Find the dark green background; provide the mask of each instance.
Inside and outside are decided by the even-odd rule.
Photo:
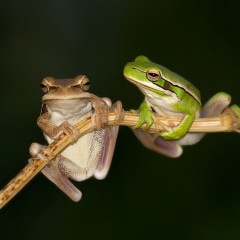
[[[67,78],[85,73],[91,80],[91,91],[100,96],[108,96],[114,100],[122,100],[125,109],[136,108],[144,98],[137,88],[123,78],[122,70],[125,63],[134,59],[137,55],[142,54],[184,76],[199,88],[204,102],[218,91],[226,91],[232,95],[234,103],[240,103],[239,89],[240,23],[237,1],[225,0],[184,0],[180,1],[160,0],[83,1],[53,1],[1,1],[0,27],[1,119],[0,117],[1,134],[0,183],[1,188],[26,165],[29,157],[28,148],[32,141],[45,142],[36,124],[41,104],[41,96],[39,85],[42,78],[49,75],[58,78]],[[226,133],[210,134],[196,146],[186,147],[182,158],[175,160],[169,159],[149,151],[140,144],[128,128],[121,127],[110,175],[103,181],[91,180],[76,184],[83,191],[83,199],[78,203],[73,203],[40,174],[0,212],[0,239],[160,239],[199,239],[223,240],[240,239],[240,135]]]

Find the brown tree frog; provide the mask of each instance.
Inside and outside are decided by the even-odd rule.
[[[71,137],[72,143],[48,164],[42,171],[45,176],[55,184],[74,201],[79,201],[82,195],[80,191],[72,184],[69,178],[76,181],[83,181],[93,176],[97,179],[102,179],[106,177],[110,167],[114,151],[118,130],[118,126],[106,126],[108,111],[108,107],[111,107],[111,100],[107,98],[100,98],[88,92],[90,85],[89,79],[85,75],[80,75],[72,79],[55,79],[51,77],[44,78],[41,84],[43,94],[42,101],[43,103],[41,113],[37,121],[38,126],[42,129],[44,135],[48,143],[50,143],[64,132]],[[76,129],[72,126],[90,115],[98,128],[94,131],[78,138]],[[30,154],[35,157],[44,146],[37,143],[33,143],[30,147]],[[38,156],[44,160],[44,156],[40,155]]]

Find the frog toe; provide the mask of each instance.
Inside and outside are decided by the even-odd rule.
[[[230,107],[233,112],[239,117],[240,117],[240,110],[239,106],[238,106],[235,104]]]
[[[168,140],[178,140],[184,136],[186,134],[182,132],[180,132],[177,130],[172,129],[174,130],[170,131],[166,131],[161,133],[160,136],[165,139]]]
[[[138,123],[133,127],[133,129],[137,129],[141,127],[145,122],[144,119],[139,119]]]
[[[137,113],[138,111],[139,110],[132,109],[128,110],[132,113]]]
[[[152,118],[149,118],[145,120],[146,125],[146,129],[148,129],[152,126],[153,122]]]

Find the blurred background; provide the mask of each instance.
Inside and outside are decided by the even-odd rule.
[[[26,165],[29,157],[28,147],[34,141],[45,143],[40,130],[35,123],[40,111],[41,103],[40,81],[46,76],[52,76],[58,78],[70,78],[80,74],[86,74],[91,80],[91,91],[100,96],[108,96],[114,101],[121,100],[125,109],[137,108],[144,98],[137,88],[125,80],[122,74],[123,66],[140,54],[144,54],[154,61],[169,68],[188,79],[201,91],[203,104],[215,93],[221,91],[227,91],[233,98],[233,102],[240,104],[239,86],[240,24],[239,11],[234,0],[181,0],[165,0],[77,1],[58,0],[46,1],[6,1],[2,0],[0,12],[0,29],[1,115],[0,119],[1,133],[0,182],[1,188]],[[84,194],[82,200],[76,204],[72,202],[41,174],[40,174],[0,212],[0,239],[88,239],[209,239],[240,239],[240,136],[233,133],[225,133],[209,134],[198,144],[184,149],[184,154],[178,159],[173,160],[149,151],[142,146],[127,127],[121,127],[111,170],[105,181],[90,180],[76,184]]]

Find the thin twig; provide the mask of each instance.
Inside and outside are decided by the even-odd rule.
[[[31,162],[26,165],[23,170],[4,187],[0,192],[0,209],[2,208],[29,182],[56,156],[70,144],[70,140],[68,136],[64,133],[50,144],[48,146],[46,149],[41,151],[41,154],[45,156],[49,160],[44,161],[36,157],[33,158]],[[240,127],[240,119],[230,107],[224,111],[224,113],[216,117],[208,118],[196,119],[190,128],[189,132],[224,132],[239,131]],[[139,119],[137,113],[127,112],[123,112],[122,119],[116,119],[117,116],[115,112],[110,112],[108,116],[108,125],[121,125],[123,126],[134,127],[137,123]],[[177,118],[171,118],[156,116],[154,119],[154,123],[148,131],[154,133],[163,131],[165,129],[161,126],[177,126],[181,120]],[[91,118],[89,117],[76,124],[75,127],[77,128],[79,137],[87,133],[91,132],[96,128],[92,124]],[[140,128],[144,129],[145,125]]]

